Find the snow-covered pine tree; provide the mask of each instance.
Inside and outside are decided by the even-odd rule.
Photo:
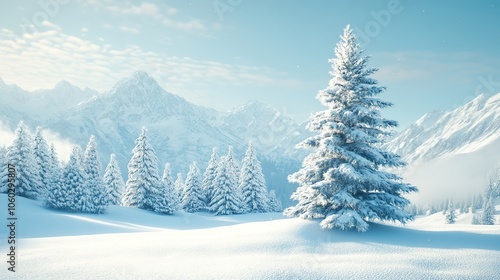
[[[207,167],[203,175],[202,188],[203,191],[205,196],[205,202],[207,205],[210,203],[212,195],[213,185],[214,180],[216,175],[216,171],[219,159],[218,157],[217,148],[213,147],[212,154],[207,166]]]
[[[450,197],[448,204],[445,216],[445,220],[446,224],[454,224],[456,221],[457,216],[456,215],[456,211],[452,200]]]
[[[237,180],[235,176],[233,167],[230,164],[227,156],[220,158],[220,160],[217,169],[216,176],[214,180],[214,186],[212,199],[210,205],[210,211],[214,212],[214,215],[228,215],[241,213],[241,207],[242,203],[237,188]]]
[[[50,182],[53,176],[52,171],[53,165],[52,163],[48,145],[46,141],[43,136],[41,127],[37,127],[36,130],[34,140],[34,146],[33,148],[36,162],[38,167],[41,184],[38,187],[38,195],[44,197],[46,189]]]
[[[480,216],[480,221],[482,225],[494,225],[495,221],[493,201],[492,197],[488,198],[490,199],[484,199],[484,203],[482,209],[481,218]]]
[[[84,204],[84,190],[85,176],[79,161],[81,150],[79,146],[74,146],[69,161],[63,169],[59,176],[55,177],[49,185],[46,192],[44,204],[47,207],[55,209],[81,212]]]
[[[251,142],[250,142],[243,161],[239,180],[239,189],[242,191],[243,207],[244,212],[267,212],[269,208],[269,200],[268,193],[264,176],[262,172],[261,163],[257,159],[255,150]]]
[[[172,214],[179,209],[180,203],[180,199],[176,189],[175,188],[175,183],[172,176],[170,163],[166,163],[165,166],[163,173],[162,179],[163,189],[164,194],[163,197],[165,198],[167,207],[171,209],[170,214]]]
[[[174,188],[176,192],[178,197],[178,201],[181,202],[184,194],[185,184],[182,174],[183,173],[177,173],[177,177],[175,182],[174,183]]]
[[[93,213],[103,213],[107,210],[108,204],[108,195],[102,181],[101,173],[102,167],[98,153],[96,140],[94,135],[91,135],[85,151],[83,165],[85,177],[84,191],[85,195],[83,209],[82,207],[82,212]]]
[[[40,179],[38,166],[35,157],[33,149],[33,139],[23,121],[21,121],[18,126],[15,132],[15,138],[12,145],[8,148],[7,157],[9,163],[15,166],[16,172],[15,182],[16,190],[16,195],[32,199],[37,197],[39,187],[42,184]]]
[[[53,142],[50,146],[49,153],[52,176],[52,179],[58,178],[61,172],[61,167],[56,150],[54,145]]]
[[[479,215],[480,214],[474,213],[472,219],[471,224],[474,225],[480,225],[481,223]]]
[[[7,149],[3,146],[1,146],[0,149],[0,193],[5,193],[7,192],[8,184],[8,168]]]
[[[165,203],[168,202],[161,197],[164,193],[158,170],[158,161],[153,148],[150,144],[146,134],[147,130],[143,127],[141,134],[136,140],[136,144],[132,151],[133,155],[128,165],[128,180],[127,180],[124,194],[122,198],[122,205],[127,206],[131,206],[162,213],[170,214],[171,207]]]
[[[108,196],[108,205],[120,205],[122,196],[125,188],[125,184],[119,168],[118,162],[114,153],[110,155],[110,160],[106,168],[105,173],[103,177],[103,184],[105,189]]]
[[[187,212],[198,212],[204,210],[206,207],[205,200],[205,196],[200,183],[200,172],[195,162],[193,162],[190,167],[189,171],[186,178],[184,192],[182,201],[182,205],[183,209]]]
[[[380,143],[391,133],[390,129],[397,126],[397,122],[383,118],[379,110],[393,105],[375,97],[385,89],[377,85],[377,81],[370,77],[377,69],[367,67],[368,57],[362,57],[362,51],[351,27],[347,26],[335,50],[336,58],[332,59],[332,78],[327,88],[316,96],[327,109],[314,114],[309,121],[308,130],[318,133],[301,143],[302,147],[315,150],[303,161],[302,169],[288,177],[290,182],[299,184],[299,188],[292,194],[292,199],[297,200],[298,204],[285,210],[285,215],[307,219],[322,218],[320,225],[324,230],[336,228],[344,230],[354,228],[360,231],[366,231],[369,226],[367,222],[378,220],[398,221],[402,223],[413,220],[413,216],[403,210],[410,202],[402,195],[417,191],[416,187],[403,182],[401,178],[395,174],[382,170],[382,168],[397,168],[405,165],[399,156],[381,148]]]
[[[276,195],[275,190],[271,190],[270,189],[268,197],[269,195],[268,211],[271,212],[281,212],[282,210],[282,206],[281,202],[277,199]]]
[[[237,161],[234,156],[233,146],[229,146],[228,150],[227,159],[230,172],[233,172],[237,183],[238,181],[239,183],[240,167]]]

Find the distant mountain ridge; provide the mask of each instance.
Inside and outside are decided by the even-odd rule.
[[[248,141],[252,141],[262,162],[269,189],[276,189],[278,197],[286,204],[290,194],[296,188],[288,184],[286,178],[291,169],[298,168],[301,159],[293,155],[293,147],[283,148],[283,144],[290,135],[304,135],[305,130],[289,118],[267,105],[253,101],[225,112],[221,112],[192,104],[181,97],[166,91],[151,77],[145,72],[137,71],[130,77],[122,79],[109,91],[102,93],[87,89],[82,90],[66,82],[59,82],[54,89],[31,92],[27,92],[15,86],[0,85],[0,97],[8,102],[0,105],[0,120],[6,122],[13,129],[22,118],[32,128],[39,125],[56,132],[80,145],[84,146],[92,134],[96,135],[101,161],[106,165],[110,153],[116,153],[125,177],[132,149],[142,127],[146,127],[160,162],[159,169],[163,168],[165,162],[170,162],[174,172],[186,173],[191,162],[196,160],[203,169],[210,158],[212,147],[216,147],[221,155],[226,153],[228,146],[233,146],[239,160],[243,157]],[[59,98],[57,103],[50,100],[54,98]],[[58,97],[65,92],[68,97]]]

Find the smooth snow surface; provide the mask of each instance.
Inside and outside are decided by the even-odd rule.
[[[17,273],[8,272],[4,260],[0,266],[0,279],[245,279],[497,279],[500,274],[500,225],[491,226],[470,226],[470,214],[459,215],[455,225],[444,225],[444,216],[440,213],[420,218],[406,227],[390,225],[370,224],[370,229],[367,233],[330,231],[321,230],[317,221],[306,221],[298,219],[286,219],[280,214],[251,214],[215,217],[209,214],[179,212],[172,216],[165,216],[138,209],[114,206],[105,215],[76,214],[54,211],[43,208],[40,201],[18,198],[16,207],[18,222]],[[3,225],[0,229],[0,253],[5,261],[6,245],[5,240],[6,230]],[[0,193],[0,205],[4,206],[7,196]],[[0,211],[0,220],[6,221],[6,211]]]

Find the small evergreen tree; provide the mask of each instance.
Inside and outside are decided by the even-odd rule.
[[[452,199],[450,197],[446,212],[445,219],[446,224],[454,224],[456,221],[456,213]]]
[[[282,206],[281,202],[277,199],[276,195],[275,190],[271,190],[269,193],[269,198],[268,211],[271,212],[281,212],[282,210]]]
[[[95,136],[92,135],[86,148],[85,152],[83,165],[84,169],[85,177],[84,191],[85,195],[83,209],[82,207],[82,212],[95,213],[103,213],[107,210],[108,202],[108,195],[102,181],[101,173],[102,167],[97,150],[97,146]]]
[[[390,129],[397,126],[397,122],[383,118],[379,110],[393,105],[375,97],[385,89],[377,85],[377,81],[370,77],[377,69],[367,67],[368,57],[362,57],[362,51],[352,29],[347,26],[335,50],[336,58],[332,60],[332,78],[327,88],[319,92],[317,98],[327,109],[311,116],[308,126],[309,130],[318,133],[302,142],[301,146],[315,150],[303,161],[302,169],[288,177],[290,182],[299,184],[298,188],[292,195],[292,199],[298,201],[297,205],[286,209],[285,215],[307,219],[322,218],[320,225],[323,229],[337,228],[343,230],[354,228],[360,231],[367,231],[368,222],[378,220],[398,221],[404,224],[414,218],[403,209],[410,203],[403,195],[417,191],[416,187],[403,182],[399,176],[382,169],[402,167],[406,164],[395,154],[383,149],[380,144],[391,133]]]
[[[182,173],[177,173],[177,177],[176,180],[174,184],[174,188],[176,192],[178,197],[178,201],[181,202],[184,194],[185,187],[185,183],[183,178]]]
[[[237,184],[237,180],[234,174],[234,168],[230,165],[230,161],[227,156],[220,158],[214,183],[214,187],[212,199],[210,205],[210,211],[214,212],[214,215],[228,215],[241,213],[241,199],[238,193]]]
[[[236,184],[238,184],[239,181],[240,169],[239,165],[237,161],[234,156],[233,148],[231,145],[228,150],[228,153],[226,157],[227,159],[227,163],[229,168],[229,172],[231,172],[235,179],[236,180]]]
[[[58,178],[61,172],[61,167],[56,150],[53,143],[50,146],[49,152],[51,169],[52,176],[51,181],[56,179],[53,178]]]
[[[494,225],[495,222],[494,209],[492,198],[490,197],[489,199],[485,199],[484,202],[482,209],[482,213],[480,219],[481,224],[486,225]]]
[[[132,152],[133,155],[128,165],[128,179],[126,183],[125,191],[122,200],[122,205],[127,206],[132,206],[147,210],[149,210],[164,214],[172,214],[175,210],[172,206],[168,204],[168,200],[164,196],[166,192],[159,176],[158,167],[158,161],[153,148],[150,144],[146,134],[147,130],[143,128],[141,133]]]
[[[163,173],[162,180],[164,195],[162,196],[166,199],[165,204],[166,205],[171,209],[171,214],[178,210],[180,203],[179,195],[176,189],[175,188],[175,184],[172,175],[171,170],[170,163],[166,163],[165,166]]]
[[[109,163],[106,168],[105,173],[103,177],[103,184],[105,189],[108,196],[108,205],[119,205],[124,191],[125,185],[115,154],[111,154]]]
[[[39,175],[41,184],[38,187],[38,195],[44,197],[47,186],[50,184],[50,181],[54,175],[52,174],[53,170],[52,171],[53,166],[49,150],[49,146],[43,136],[41,127],[37,127],[35,134],[34,143],[34,149],[33,147],[36,163],[38,167]]]
[[[480,219],[478,214],[473,214],[472,220],[471,224],[476,225],[480,225],[481,223]]]
[[[209,161],[206,169],[203,175],[202,188],[203,191],[205,196],[205,203],[208,205],[210,202],[212,197],[213,185],[216,174],[217,165],[219,160],[216,148],[213,148],[211,157]]]
[[[16,195],[32,199],[36,199],[41,183],[39,171],[33,150],[33,140],[26,127],[21,120],[15,132],[15,138],[12,145],[9,148],[7,154],[8,162],[15,166],[16,171],[15,176],[15,181]]]
[[[241,170],[239,188],[242,192],[243,204],[244,210],[248,212],[267,212],[269,208],[269,199],[266,185],[260,162],[258,160],[252,143],[250,142],[244,158]]]
[[[202,190],[200,182],[200,172],[195,162],[193,162],[190,167],[190,169],[187,175],[182,202],[183,209],[187,212],[197,212],[201,211],[205,209],[205,196]]]
[[[49,208],[78,212],[82,211],[84,203],[84,187],[85,177],[81,166],[81,162],[79,162],[79,155],[81,151],[80,147],[76,146],[72,150],[69,161],[58,176],[54,178],[48,186],[45,198],[44,205]]]

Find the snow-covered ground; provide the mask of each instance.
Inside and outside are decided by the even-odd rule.
[[[192,214],[180,212],[173,216],[164,216],[133,208],[112,207],[106,215],[90,215],[59,212],[42,208],[41,202],[18,198],[16,207],[17,225],[17,261],[15,274],[7,271],[6,254],[6,226],[1,227],[0,253],[3,260],[0,265],[0,279],[280,279],[500,279],[500,235],[499,214],[495,226],[470,226],[471,214],[459,215],[456,225],[444,225],[444,217],[441,213],[419,218],[413,223],[405,226],[373,224],[367,233],[330,231],[321,230],[316,222],[285,218],[280,214],[252,214],[215,217],[209,214]],[[0,194],[0,217],[6,223],[6,195]]]

